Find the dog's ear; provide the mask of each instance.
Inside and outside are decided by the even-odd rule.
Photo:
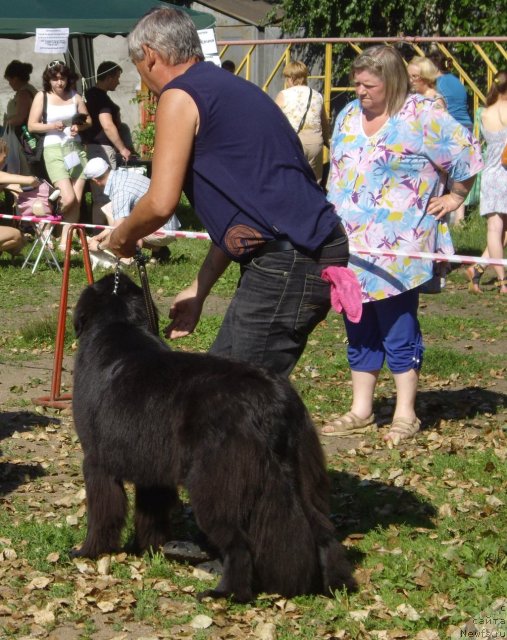
[[[77,305],[73,314],[73,324],[76,337],[79,338],[84,328],[86,321],[86,314],[81,311]]]
[[[93,288],[89,286],[81,293],[73,313],[73,324],[76,337],[80,337],[89,318],[95,307],[95,303],[97,295]]]

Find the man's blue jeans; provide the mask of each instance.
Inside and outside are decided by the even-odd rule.
[[[320,277],[321,271],[329,265],[346,266],[348,259],[348,241],[345,234],[322,247],[318,257],[310,257],[296,250],[278,251],[255,257],[241,268],[241,275],[236,292],[228,308],[217,337],[210,350],[213,354],[259,365],[286,376],[292,371],[303,351],[310,333],[326,316],[330,308],[330,285]]]

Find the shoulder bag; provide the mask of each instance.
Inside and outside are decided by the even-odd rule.
[[[505,167],[507,168],[507,143],[506,143],[503,149],[501,156],[501,164]]]
[[[296,131],[297,134],[299,134],[303,127],[311,104],[312,94],[313,93],[311,87],[309,90],[309,96],[307,105],[304,114],[300,123]]]
[[[481,176],[482,172],[479,172],[476,176],[474,183],[464,202],[465,206],[475,206],[479,205],[480,201]],[[480,130],[481,115],[483,108],[479,107],[476,111],[474,117],[473,135],[479,142],[481,137]],[[481,145],[481,151],[484,157],[484,152]]]
[[[40,162],[42,158],[44,142],[44,134],[37,134],[35,133],[31,136],[36,139],[36,144],[32,149],[25,137],[21,135],[19,139],[24,156],[29,164]],[[43,108],[42,121],[45,125],[47,117],[47,93],[43,92]]]

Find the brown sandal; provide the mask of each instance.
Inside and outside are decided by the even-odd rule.
[[[480,286],[480,281],[485,271],[485,269],[482,265],[476,264],[467,268],[466,271],[468,277],[470,281],[469,286],[469,291],[472,293],[482,293]]]
[[[331,416],[331,419],[321,428],[321,435],[328,437],[345,437],[353,435],[361,434],[367,431],[369,427],[375,424],[375,419],[373,413],[367,419],[361,419],[352,412],[350,411],[343,415],[335,417]]]
[[[391,443],[395,446],[402,441],[413,437],[420,429],[421,422],[417,417],[413,419],[403,418],[397,418],[393,420],[388,433],[384,436],[384,440]]]
[[[495,287],[499,290],[498,292],[502,294],[506,294],[507,292],[507,279],[498,279],[498,277],[494,284]]]

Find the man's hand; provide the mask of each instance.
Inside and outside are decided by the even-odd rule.
[[[125,162],[128,163],[129,160],[132,154],[132,152],[127,148],[125,147],[120,151],[119,152]]]
[[[92,237],[88,238],[88,246],[89,250],[94,251],[99,250],[99,244],[101,250],[106,247],[103,244],[106,239],[110,233],[110,229],[104,229],[104,230]]]
[[[165,337],[171,339],[177,339],[188,335],[193,332],[199,320],[202,310],[203,302],[197,298],[195,287],[196,286],[192,285],[185,289],[176,296],[170,308],[169,316],[173,321],[165,328],[164,333]]]
[[[108,229],[101,232],[100,236],[104,235],[103,239],[100,240],[100,250],[107,250],[111,252],[115,255],[122,258],[129,258],[135,256],[137,245],[142,246],[142,241],[124,241],[123,237],[122,228],[124,223],[122,222],[110,233]]]

